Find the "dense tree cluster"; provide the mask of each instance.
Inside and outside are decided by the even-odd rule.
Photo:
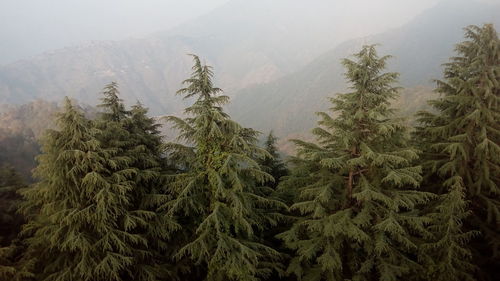
[[[427,219],[418,211],[433,198],[433,194],[417,190],[421,179],[421,169],[417,164],[418,152],[408,145],[407,135],[401,121],[392,117],[394,111],[388,107],[398,90],[392,85],[397,77],[397,73],[382,73],[388,56],[378,58],[374,46],[366,46],[354,56],[355,60],[345,59],[346,77],[351,84],[352,92],[338,95],[331,100],[336,117],[323,112],[317,113],[321,118],[318,128],[313,130],[318,143],[312,143],[296,140],[300,161],[296,169],[306,168],[309,172],[298,177],[300,184],[291,210],[298,213],[298,220],[291,229],[279,235],[287,246],[296,252],[287,271],[302,280],[372,280],[376,275],[382,280],[398,280],[417,273],[420,269],[415,257],[418,248],[417,239],[425,236]],[[297,181],[296,176],[291,176],[286,181]]]
[[[192,103],[181,116],[163,116],[179,132],[176,142],[164,142],[157,122],[140,103],[128,108],[121,99],[117,83],[111,83],[104,88],[98,114],[94,119],[87,116],[67,98],[62,112],[57,115],[57,127],[46,131],[34,173],[35,183],[27,186],[11,166],[0,166],[0,279],[36,281],[132,281],[181,280],[235,281],[280,280],[324,281],[345,280],[359,281],[432,280],[494,280],[500,257],[500,42],[492,25],[466,27],[466,40],[456,46],[457,55],[445,65],[444,78],[436,83],[440,98],[430,101],[433,111],[418,113],[418,127],[410,129],[390,105],[400,92],[397,86],[398,73],[385,72],[388,56],[379,56],[374,45],[365,46],[351,57],[342,61],[350,91],[331,97],[331,112],[319,112],[318,127],[313,129],[314,141],[293,140],[297,147],[297,155],[283,163],[277,148],[277,138],[270,132],[263,145],[259,145],[259,132],[236,123],[223,109],[229,98],[213,85],[213,70],[194,55],[193,72],[177,93]]]

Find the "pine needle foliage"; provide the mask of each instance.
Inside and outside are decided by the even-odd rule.
[[[100,143],[95,137],[91,123],[66,98],[65,111],[58,116],[59,130],[49,130],[43,142],[43,154],[38,157],[39,164],[35,172],[40,182],[22,191],[25,201],[22,208],[29,220],[23,229],[28,245],[27,255],[36,259],[37,266],[35,274],[37,280],[123,280],[122,276],[133,262],[133,254],[128,245],[140,244],[142,238],[126,232],[118,226],[118,220],[125,217],[123,205],[127,205],[130,199],[125,195],[131,187],[126,179],[132,170],[118,170],[123,164],[123,159],[114,157],[115,151],[101,149]],[[110,170],[109,166],[117,168]]]
[[[490,272],[490,279],[493,280],[498,267],[500,254],[500,91],[500,41],[493,25],[487,24],[481,27],[471,25],[465,29],[466,40],[456,46],[457,56],[451,58],[449,63],[445,64],[444,80],[438,80],[436,91],[441,94],[440,98],[429,102],[436,112],[419,112],[419,119],[421,126],[415,135],[425,151],[426,166],[429,170],[429,174],[438,176],[438,185],[430,183],[430,188],[446,197],[455,197],[465,202],[451,202],[445,200],[444,204],[453,204],[462,207],[442,206],[442,210],[448,210],[444,215],[448,217],[454,216],[456,224],[451,235],[457,236],[454,241],[462,254],[448,253],[454,257],[454,269],[448,265],[449,271],[443,271],[443,276],[447,274],[451,280],[464,280],[463,273],[454,275],[454,271],[471,273],[471,265],[465,266],[464,261],[471,261],[469,240],[476,230],[482,234],[471,242],[474,248],[474,263],[480,267],[483,272]],[[452,194],[457,192],[460,188],[465,195],[461,198]],[[489,279],[485,275],[476,279]],[[456,248],[448,245],[451,252]],[[446,259],[442,262],[449,263]]]
[[[95,121],[99,133],[97,137],[103,148],[115,151],[115,157],[119,157],[123,162],[124,166],[119,169],[126,169],[130,171],[126,179],[131,188],[127,190],[128,204],[123,206],[126,210],[130,217],[123,221],[121,227],[126,231],[141,236],[141,244],[132,245],[134,253],[134,262],[128,269],[133,272],[134,280],[148,280],[153,281],[161,278],[176,279],[177,275],[172,267],[168,257],[172,254],[168,245],[172,233],[178,229],[178,225],[164,213],[157,212],[157,208],[169,200],[165,192],[166,160],[163,155],[163,147],[162,138],[159,131],[159,126],[154,119],[147,116],[148,109],[139,104],[134,105],[131,110],[127,110],[119,96],[118,85],[114,81],[104,88],[102,102],[99,106],[102,111],[99,118]]]
[[[4,165],[0,167],[0,280],[19,280],[16,278],[30,276],[29,272],[23,272],[20,263],[22,246],[18,238],[18,234],[23,223],[23,217],[16,213],[21,198],[17,191],[24,186],[24,182],[21,177],[11,165]]]
[[[280,179],[288,174],[287,168],[285,164],[281,158],[278,150],[277,145],[278,138],[274,136],[272,130],[268,135],[264,144],[264,148],[267,152],[269,154],[260,159],[259,164],[261,166],[262,170],[270,174],[274,179],[274,181],[269,181],[264,184],[274,189],[278,186]]]
[[[416,260],[418,249],[418,238],[428,235],[425,227],[428,219],[420,214],[419,209],[431,199],[434,195],[416,190],[421,180],[421,168],[412,164],[418,157],[418,151],[408,145],[407,134],[401,121],[393,117],[393,110],[389,107],[391,100],[397,97],[398,88],[393,86],[399,74],[383,72],[389,56],[378,57],[375,46],[364,46],[352,59],[344,59],[345,75],[353,91],[331,98],[333,115],[320,111],[319,126],[312,131],[316,138],[316,143],[294,140],[299,150],[295,168],[282,184],[286,186],[298,186],[299,195],[290,210],[301,215],[291,229],[278,235],[295,254],[288,268],[288,273],[293,274],[300,280],[314,281],[325,280],[382,280],[386,281],[403,280],[412,274],[418,273],[421,268]]]
[[[421,246],[421,255],[423,258],[426,270],[425,274],[428,280],[443,281],[464,280],[476,280],[472,274],[474,267],[470,262],[472,254],[467,245],[477,232],[469,231],[465,231],[463,227],[463,222],[471,213],[468,207],[468,203],[465,199],[465,195],[463,183],[461,177],[454,177],[447,183],[449,186],[449,191],[441,195],[438,200],[437,204],[433,206],[432,211],[427,215],[431,220],[429,228],[432,238]]]
[[[133,208],[134,200],[131,195],[134,189],[134,176],[138,173],[130,166],[131,160],[121,154],[119,149],[109,146],[105,148],[100,139],[104,134],[79,112],[67,98],[64,112],[58,116],[59,130],[49,130],[43,142],[43,154],[38,157],[39,164],[34,174],[40,179],[37,184],[22,191],[26,201],[21,207],[28,220],[23,230],[28,248],[26,252],[26,262],[35,264],[35,280],[53,281],[76,280],[94,281],[101,280],[155,280],[150,276],[156,276],[155,264],[143,265],[142,261],[151,257],[151,252],[143,250],[148,246],[148,238],[141,232],[137,231],[138,227],[145,225],[154,213]]]
[[[179,138],[183,143],[171,143],[167,145],[173,159],[183,159],[183,171],[174,177],[172,190],[174,199],[163,207],[173,216],[177,216],[183,223],[188,242],[176,253],[178,258],[186,257],[193,261],[198,268],[207,268],[196,280],[231,280],[252,281],[269,275],[275,267],[275,263],[279,258],[279,253],[259,241],[260,233],[268,224],[275,224],[280,216],[267,210],[281,207],[279,202],[259,195],[261,183],[273,179],[269,174],[261,170],[255,159],[266,152],[257,146],[257,132],[251,129],[241,127],[224,112],[222,106],[228,102],[229,98],[220,94],[222,90],[213,86],[213,72],[211,66],[203,65],[198,57],[193,55],[194,63],[192,76],[182,83],[186,86],[179,90],[178,94],[194,99],[193,105],[185,109],[186,119],[172,116],[166,117],[180,133]]]
[[[176,248],[174,234],[180,227],[175,220],[171,219],[165,211],[158,211],[159,207],[169,201],[167,177],[173,172],[164,154],[164,147],[159,124],[152,118],[147,116],[148,109],[137,103],[130,111],[130,119],[127,127],[133,144],[127,151],[133,159],[131,166],[137,171],[134,180],[136,187],[133,192],[133,207],[137,210],[149,212],[152,216],[136,229],[136,232],[142,232],[148,241],[147,246],[143,250],[149,252],[150,257],[142,259],[142,266],[149,268],[155,266],[159,275],[149,274],[150,281],[160,277],[170,280],[178,280],[180,268],[176,267],[172,257]]]
[[[0,166],[0,222],[1,220],[0,229],[0,246],[6,246],[10,244],[10,242],[16,238],[23,220],[21,216],[16,213],[21,198],[17,191],[25,185],[23,180],[21,177],[13,167],[9,165]]]
[[[282,178],[288,175],[288,170],[278,151],[277,144],[278,138],[276,138],[271,130],[264,141],[263,147],[267,153],[257,161],[262,170],[270,174],[274,180],[269,180],[260,184],[264,186],[261,190],[265,192],[259,195],[281,201],[286,204],[289,194],[283,193],[279,190],[276,189]],[[265,244],[282,253],[288,258],[287,251],[283,246],[280,240],[275,237],[278,233],[282,232],[290,227],[293,220],[293,218],[287,214],[287,210],[283,208],[268,211],[281,213],[283,214],[282,218],[277,224],[269,225],[267,231],[263,232],[262,238]],[[280,271],[274,273],[268,280],[281,280]],[[281,263],[286,264],[289,259],[283,259]]]

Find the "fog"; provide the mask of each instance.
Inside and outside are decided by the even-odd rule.
[[[0,0],[0,34],[2,38],[0,42],[0,65],[48,50],[76,44],[91,40],[114,40],[143,35],[153,32],[167,29],[205,13],[229,0]]]
[[[93,40],[117,40],[132,37],[139,37],[152,33],[168,29],[191,20],[229,2],[237,0],[86,0],[0,0],[0,64],[5,64],[46,51]],[[308,0],[307,3],[312,6],[317,5],[324,7],[322,16],[328,15],[332,8],[345,10],[345,16],[354,16],[358,18],[356,26],[342,28],[356,36],[383,30],[401,25],[423,10],[436,4],[439,0],[315,0]],[[283,4],[282,13],[287,14],[286,1],[276,1]],[[319,15],[311,14],[311,21]],[[260,19],[256,18],[255,23]]]

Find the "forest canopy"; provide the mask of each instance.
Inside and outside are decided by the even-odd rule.
[[[332,95],[327,101],[331,110],[317,113],[317,126],[311,129],[311,138],[290,140],[296,147],[295,156],[282,157],[272,130],[265,135],[232,119],[226,108],[230,100],[215,83],[215,70],[196,55],[191,55],[193,63],[191,76],[186,77],[177,93],[186,104],[183,114],[152,117],[140,101],[130,107],[121,97],[119,85],[113,81],[102,89],[100,103],[94,108],[84,107],[66,97],[62,106],[41,102],[30,104],[39,110],[20,108],[3,113],[2,120],[16,120],[11,127],[0,127],[0,279],[36,281],[117,281],[192,280],[223,281],[291,280],[314,281],[354,280],[362,281],[423,280],[495,280],[500,261],[500,39],[492,24],[465,27],[465,40],[455,46],[455,54],[443,67],[442,77],[435,81],[435,97],[409,121],[398,114],[398,99],[403,90],[398,85],[399,73],[388,71],[388,62],[398,59],[380,52],[376,45],[366,45],[341,61],[348,90]],[[176,133],[169,142],[162,136],[160,120],[169,123]]]

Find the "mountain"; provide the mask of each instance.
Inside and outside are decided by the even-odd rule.
[[[15,168],[28,182],[32,182],[31,171],[36,165],[35,157],[40,153],[40,146],[39,141],[46,129],[55,128],[55,114],[61,111],[63,108],[55,102],[49,102],[41,100],[35,100],[22,105],[4,105],[0,106],[0,166],[9,165]],[[84,104],[78,104],[75,100],[74,103],[90,118],[95,117],[98,111],[94,108]]]
[[[185,54],[196,53],[216,68],[217,83],[232,97],[239,89],[272,81],[299,69],[327,50],[346,40],[384,30],[389,25],[377,18],[391,15],[391,11],[383,8],[384,4],[388,6],[398,5],[401,15],[394,15],[393,25],[403,21],[406,15],[411,13],[411,5],[402,5],[399,0],[380,0],[381,6],[374,11],[357,9],[360,1],[300,0],[233,0],[207,14],[168,31],[156,33],[144,38],[119,41],[95,42],[56,50],[0,67],[0,103],[24,103],[37,98],[54,101],[66,95],[94,105],[103,86],[111,81],[118,81],[125,101],[132,104],[138,99],[151,109],[154,114],[179,112],[184,106],[182,99],[175,97],[174,93],[180,86],[180,82],[190,73],[191,59]],[[422,0],[431,3],[438,0]]]
[[[117,81],[122,89],[123,97],[133,104],[138,98],[144,103],[155,106],[157,110],[173,110],[172,105],[163,101],[162,97],[178,88],[178,84],[170,81],[180,79],[190,63],[189,59],[184,54],[194,51],[181,40],[173,40],[169,44],[152,38],[145,40],[129,40],[121,42],[97,42],[81,46],[66,48],[43,54],[32,59],[20,61],[0,68],[0,90],[1,96],[0,103],[6,103],[21,104],[37,98],[56,102],[66,95],[91,104],[96,104],[99,97],[99,93],[104,85],[112,81]],[[173,71],[179,69],[184,71]]]
[[[425,106],[425,100],[431,96],[432,79],[441,78],[442,65],[453,55],[454,45],[463,40],[463,27],[473,24],[480,24],[491,22],[500,28],[500,3],[489,3],[482,1],[447,0],[425,11],[408,23],[396,29],[373,36],[348,41],[327,52],[297,71],[270,83],[249,87],[238,92],[230,107],[230,112],[234,118],[246,126],[265,132],[272,130],[283,139],[305,135],[315,126],[317,118],[314,112],[327,110],[329,106],[328,97],[346,90],[341,60],[356,52],[365,44],[379,44],[379,55],[390,54],[389,71],[401,72],[400,85],[406,88],[397,104],[404,105],[403,114],[408,115]]]

